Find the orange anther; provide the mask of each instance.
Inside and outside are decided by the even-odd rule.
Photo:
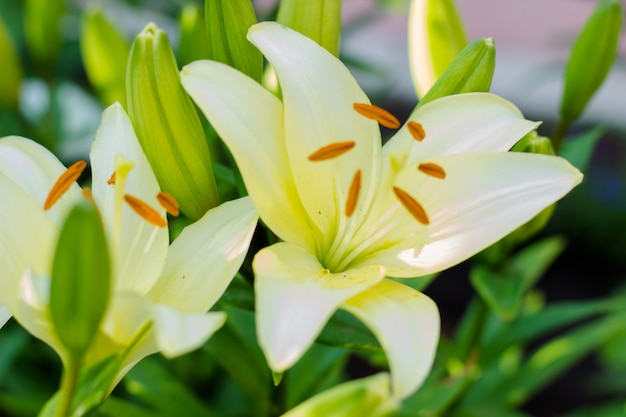
[[[44,203],[44,210],[49,210],[80,176],[88,164],[84,161],[81,160],[76,162],[64,171],[53,186]]]
[[[422,125],[419,123],[414,121],[410,121],[407,123],[407,127],[411,135],[415,140],[422,142],[426,136],[425,130],[424,130]]]
[[[159,213],[142,200],[129,194],[125,194],[124,199],[129,206],[140,216],[145,219],[149,223],[159,227],[166,227],[167,223],[165,219],[159,215]]]
[[[160,191],[157,196],[157,199],[159,203],[170,215],[174,216],[178,216],[180,212],[179,208],[179,204],[173,196],[167,193]]]
[[[430,223],[429,219],[426,212],[422,206],[412,197],[406,192],[398,187],[393,187],[393,191],[400,202],[404,207],[416,220],[422,224],[427,225]]]
[[[346,203],[345,210],[345,214],[348,218],[354,213],[358,200],[361,188],[361,170],[357,170],[354,176],[349,189],[348,196]]]
[[[335,158],[347,152],[356,146],[354,141],[347,141],[345,142],[338,142],[327,145],[319,149],[308,156],[308,160],[315,162],[322,161]]]
[[[387,111],[375,105],[368,104],[362,103],[354,103],[353,108],[360,114],[370,119],[376,120],[380,124],[388,128],[395,129],[400,128],[400,123],[397,118]]]
[[[446,173],[444,169],[440,165],[433,163],[423,163],[418,166],[418,170],[430,176],[441,179],[445,179]]]
[[[110,177],[107,181],[107,184],[110,185],[114,185],[116,180],[116,172],[113,172]]]

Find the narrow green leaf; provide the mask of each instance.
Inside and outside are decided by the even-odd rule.
[[[519,277],[523,284],[524,290],[528,290],[535,285],[565,248],[566,244],[564,238],[557,236],[552,236],[528,246],[517,253],[510,261],[507,269],[508,274]]]
[[[87,350],[97,332],[110,298],[111,274],[111,263],[104,230],[98,210],[91,201],[85,201],[76,205],[70,212],[60,232],[52,269],[50,295],[50,311],[53,325],[60,340],[72,355],[80,355]]]
[[[338,57],[339,49],[339,41],[341,30],[341,12],[342,0],[281,0],[279,8],[278,15],[276,20],[280,23],[293,29],[303,34],[318,43],[334,55]]]
[[[261,53],[246,38],[248,28],[257,22],[251,0],[205,0],[205,21],[207,29],[209,52],[209,58],[226,64],[235,68],[259,82],[262,80],[263,60]]]
[[[1,15],[0,16],[0,62],[2,62],[2,77],[0,77],[0,104],[14,110],[18,108],[19,90],[23,76],[23,72],[20,60],[17,54],[13,41],[10,36],[9,32],[5,25]]]
[[[605,131],[603,127],[598,126],[586,132],[576,136],[567,138],[563,143],[558,155],[566,159],[573,165],[581,171],[586,172],[598,140],[604,135]]]
[[[86,73],[91,83],[96,89],[101,100],[106,106],[118,101],[124,106],[126,101],[125,82],[127,61],[130,51],[130,44],[118,30],[105,16],[101,11],[97,10],[86,11],[82,19],[80,42],[81,53]]]
[[[560,108],[562,122],[567,125],[573,123],[582,113],[591,98],[603,82],[614,61],[618,45],[622,21],[622,7],[619,0],[602,0],[590,17],[574,43],[568,64],[565,71],[565,84]]]
[[[517,276],[497,273],[482,265],[478,265],[471,270],[470,277],[470,281],[475,289],[490,308],[495,313],[504,321],[510,321],[516,316],[519,310],[523,293],[523,281]]]
[[[350,349],[354,349],[373,352],[383,352],[377,340],[372,334],[361,322],[345,311],[337,311],[323,330],[318,338],[318,342],[332,346]]]

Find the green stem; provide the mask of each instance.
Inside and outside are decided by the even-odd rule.
[[[566,122],[562,118],[558,123],[556,128],[552,136],[553,148],[556,154],[558,154],[562,145],[564,139],[567,134],[571,124],[570,122]]]
[[[70,357],[65,365],[61,383],[61,388],[59,402],[57,408],[56,417],[67,417],[71,415],[71,411],[72,400],[76,391],[81,368],[82,358],[77,355],[70,355]]]

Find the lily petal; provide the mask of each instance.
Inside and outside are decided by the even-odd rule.
[[[183,314],[175,309],[162,305],[153,307],[154,321],[154,328],[155,338],[160,351],[165,356],[169,358],[175,357],[189,352],[198,348],[208,340],[226,321],[226,315],[224,312],[194,313]]]
[[[288,159],[284,144],[283,113],[281,101],[248,77],[226,65],[210,61],[197,61],[183,68],[181,72],[181,79],[183,86],[211,123],[234,156],[250,196],[261,217],[274,233],[282,239],[310,247],[314,247],[314,228],[300,200],[290,171]]]
[[[274,67],[280,82],[284,106],[286,145],[292,171],[300,197],[306,210],[327,239],[326,245],[330,244],[336,235],[342,236],[349,227],[346,212],[358,212],[369,205],[372,198],[379,170],[380,146],[381,140],[378,124],[356,112],[353,104],[369,104],[369,100],[342,62],[312,40],[299,33],[274,22],[265,22],[253,26],[248,33],[248,39],[260,49]],[[327,146],[349,142],[354,142],[354,147],[345,153],[328,160],[314,161],[308,160],[311,155]],[[352,184],[357,172],[360,172],[360,195],[353,210],[347,209]]]
[[[22,137],[11,136],[0,139],[0,173],[5,175],[17,184],[43,209],[44,202],[56,181],[67,168],[49,151],[44,147],[33,141]],[[45,213],[59,229],[70,210],[82,196],[80,188],[75,182],[63,195],[53,207]]]
[[[165,218],[165,211],[158,203],[156,197],[160,190],[155,176],[140,146],[130,121],[118,102],[105,110],[90,153],[93,175],[93,195],[101,211],[105,228],[109,233],[108,237],[115,266],[116,288],[121,291],[132,290],[144,295],[158,278],[164,264],[169,241],[167,227],[160,228],[152,225],[129,208],[120,198],[115,196],[116,187],[121,184],[106,184],[116,170],[116,160],[120,154],[135,165],[129,173],[123,192],[144,201]],[[121,223],[116,224],[116,216],[121,216]]]
[[[412,394],[423,382],[430,370],[433,362],[439,337],[440,323],[439,313],[436,305],[428,296],[402,284],[386,279],[369,289],[353,297],[341,306],[364,322],[378,338],[387,356],[392,376],[392,388],[396,398],[404,398]]]
[[[276,372],[281,372],[293,365],[310,346],[332,314],[344,301],[374,285],[384,278],[385,272],[384,268],[374,265],[334,274],[323,267],[313,255],[295,245],[283,242],[275,244],[260,251],[254,259],[253,266],[255,273],[256,317],[258,339],[270,366]]]
[[[564,159],[550,156],[521,153],[466,153],[435,158],[431,161],[444,168],[447,174],[444,180],[430,177],[419,171],[416,167],[404,169],[397,177],[395,185],[419,201],[430,218],[429,225],[420,224],[396,199],[395,205],[390,206],[388,218],[393,219],[388,226],[385,244],[371,251],[352,266],[357,268],[360,264],[379,263],[388,267],[388,276],[411,277],[440,271],[459,263],[497,241],[531,219],[544,208],[561,198],[582,180],[582,175]]]
[[[257,214],[249,198],[245,197],[221,205],[208,211],[201,219],[184,229],[170,247],[167,260],[161,277],[147,295],[153,302],[170,306],[182,312],[195,313],[203,313],[211,308],[223,293],[242,264],[250,243],[257,220]]]
[[[11,318],[12,314],[8,308],[2,303],[0,301],[0,328],[2,328],[10,318]]]

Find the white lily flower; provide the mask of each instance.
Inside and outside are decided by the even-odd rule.
[[[392,127],[400,125],[392,116],[371,104],[343,63],[307,38],[278,24],[266,22],[251,27],[247,38],[263,52],[279,76],[283,97],[282,101],[242,74],[220,63],[205,61],[194,62],[182,70],[182,83],[233,153],[252,200],[265,224],[283,241],[259,251],[254,260],[258,339],[271,368],[278,373],[292,366],[309,347],[337,308],[346,309],[365,323],[378,338],[389,360],[395,397],[404,398],[418,388],[431,369],[439,334],[439,313],[431,298],[384,276],[413,277],[440,271],[464,260],[508,234],[581,182],[581,174],[562,158],[505,152],[520,138],[538,125],[524,119],[516,107],[495,95],[481,93],[447,97],[422,106],[383,148],[377,120]]]
[[[93,198],[100,211],[107,236],[112,260],[112,287],[111,300],[99,332],[86,355],[86,366],[113,353],[121,354],[124,359],[117,381],[141,358],[158,351],[171,358],[200,347],[225,322],[225,312],[208,312],[222,294],[243,262],[258,216],[248,197],[225,203],[207,212],[200,220],[184,229],[170,246],[164,206],[175,212],[175,202],[161,192],[154,174],[138,142],[129,119],[118,103],[106,109],[91,149]],[[0,299],[23,327],[55,349],[64,360],[66,354],[53,329],[48,306],[50,274],[58,233],[68,212],[82,196],[80,188],[74,181],[86,165],[83,160],[66,170],[53,154],[33,141],[18,137],[0,138],[0,193],[3,202],[0,206],[0,240],[3,244],[0,285]]]

